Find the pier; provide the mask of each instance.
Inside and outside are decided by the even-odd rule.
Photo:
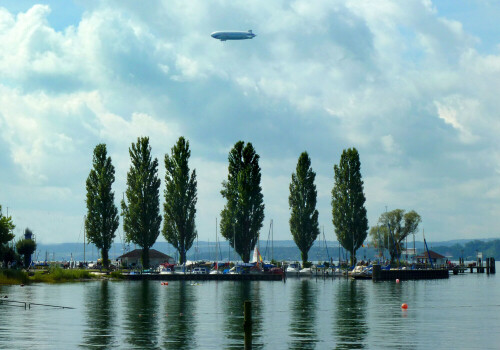
[[[245,281],[282,281],[283,276],[278,274],[194,274],[188,273],[184,274],[139,274],[123,275],[126,280],[151,280],[174,281]]]
[[[380,265],[373,265],[373,270],[372,279],[373,281],[396,280],[396,279],[403,280],[433,279],[440,279],[449,278],[449,273],[448,269],[442,268],[444,269],[408,269],[404,270],[400,269],[382,270]]]

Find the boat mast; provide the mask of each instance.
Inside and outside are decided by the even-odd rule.
[[[273,219],[271,219],[271,255],[272,259],[271,259],[273,262],[274,258],[274,244],[273,227]]]
[[[86,261],[85,254],[85,244],[86,230],[86,226],[85,224],[86,220],[86,216],[84,216],[84,235],[83,240],[84,244],[83,245],[83,249],[84,255],[83,253],[84,259],[84,265],[85,263],[85,259]]]
[[[216,217],[215,224],[216,238],[215,251],[216,249],[215,253],[215,257],[216,263],[217,265],[218,259],[218,254],[217,247],[218,249],[217,244],[218,244],[217,227],[217,219]]]

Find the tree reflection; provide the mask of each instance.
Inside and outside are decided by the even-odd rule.
[[[363,285],[364,281],[339,280],[339,289],[336,298],[337,307],[336,314],[336,321],[334,324],[337,341],[336,349],[357,349],[364,348],[364,341],[367,334],[366,313],[366,298],[365,289]]]
[[[290,309],[291,317],[289,327],[289,332],[292,338],[290,346],[291,349],[315,349],[317,340],[315,329],[316,309],[317,307],[316,282],[309,279],[303,279],[297,282],[298,284],[293,290]]]
[[[244,340],[243,323],[244,319],[243,315],[244,303],[247,299],[252,302],[252,341],[253,349],[259,349],[264,347],[260,340],[260,336],[262,333],[262,316],[260,290],[258,281],[239,281],[234,283],[229,282],[225,285],[223,297],[224,303],[224,328],[226,337],[228,341],[226,349],[242,349],[244,344]]]
[[[166,331],[164,336],[163,347],[174,349],[188,349],[195,348],[194,344],[195,338],[195,318],[193,317],[195,305],[195,301],[194,288],[190,287],[186,281],[179,281],[179,285],[177,290],[173,290],[165,301],[165,311],[163,316]]]
[[[130,292],[125,295],[125,304],[126,308],[125,312],[126,321],[124,326],[126,331],[128,343],[141,348],[147,348],[158,347],[158,305],[157,286],[153,285],[153,281],[144,280],[140,282],[131,282],[126,290]]]
[[[86,319],[86,325],[87,327],[84,332],[84,344],[90,347],[101,348],[108,348],[116,344],[116,340],[113,335],[113,329],[114,325],[112,320],[115,319],[114,304],[113,299],[110,295],[108,281],[103,281],[94,288],[85,288],[84,293],[85,297]]]

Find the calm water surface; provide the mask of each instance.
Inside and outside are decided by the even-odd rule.
[[[500,277],[467,273],[444,280],[390,282],[354,281],[342,279],[289,279],[285,282],[250,282],[210,281],[198,283],[174,281],[163,287],[159,281],[130,282],[126,281],[102,281],[54,285],[40,284],[23,287],[17,286],[0,286],[0,296],[8,295],[9,299],[75,307],[75,309],[56,309],[40,306],[27,309],[0,304],[0,348],[17,349],[25,348],[50,349],[93,348],[156,349],[241,349],[243,345],[243,301],[252,300],[254,345],[255,349],[428,349],[432,348],[453,349],[500,349]],[[403,311],[400,307],[402,303],[407,303],[410,309]]]

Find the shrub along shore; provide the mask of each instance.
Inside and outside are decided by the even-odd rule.
[[[69,270],[58,267],[51,267],[47,270],[43,270],[32,272],[33,271],[28,272],[24,270],[10,269],[0,269],[0,285],[7,285],[26,284],[43,282],[41,283],[57,283],[81,281],[89,280],[98,278],[102,278],[102,276],[92,274],[89,270],[77,269],[73,269]],[[110,277],[116,277],[113,273]]]

